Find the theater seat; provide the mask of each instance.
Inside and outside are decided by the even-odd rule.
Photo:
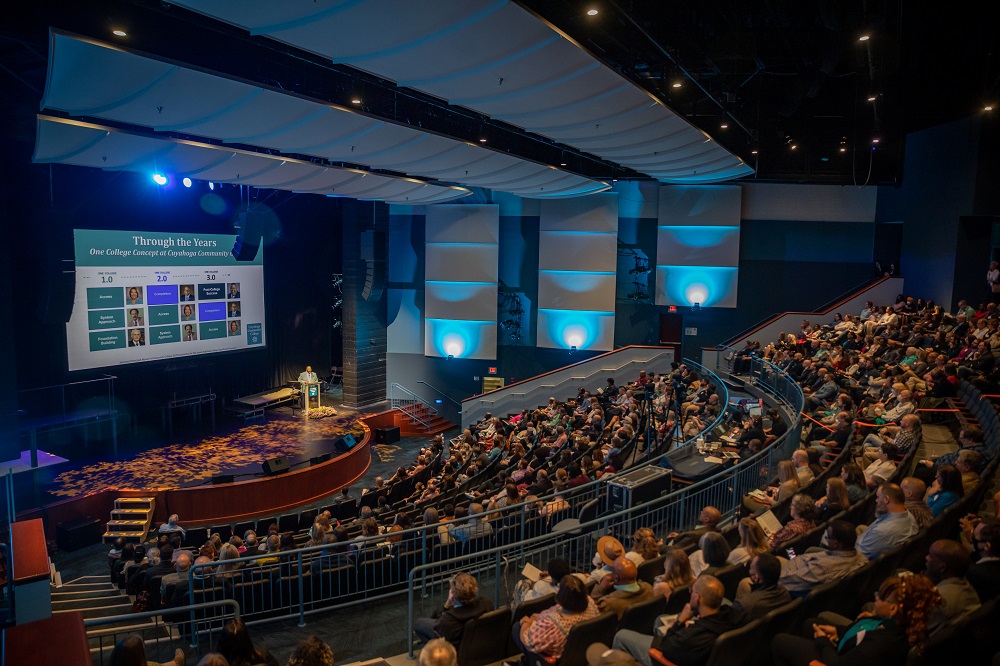
[[[464,666],[483,666],[494,663],[501,657],[507,656],[508,646],[508,638],[511,632],[511,622],[512,614],[509,607],[505,607],[486,613],[466,623],[458,653],[458,663]]]

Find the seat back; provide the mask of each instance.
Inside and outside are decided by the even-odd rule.
[[[509,606],[486,613],[475,619],[469,621],[465,624],[461,643],[458,650],[458,663],[464,666],[484,666],[493,663],[506,656],[508,641],[511,629],[511,621],[512,615]]]
[[[665,613],[667,604],[665,597],[658,595],[653,600],[631,606],[625,610],[619,623],[618,629],[629,629],[642,634],[651,634],[656,618]]]
[[[553,593],[539,598],[530,600],[523,603],[517,607],[512,616],[512,624],[520,620],[520,619],[542,611],[552,606],[556,603],[556,595]]]
[[[638,568],[638,579],[646,582],[652,585],[656,576],[662,574],[665,560],[665,554],[658,557],[644,562]]]
[[[747,568],[745,564],[737,564],[728,566],[717,572],[715,576],[723,585],[725,589],[725,597],[731,600],[735,599],[737,588],[740,581],[747,576]]]
[[[598,642],[611,645],[617,628],[618,620],[616,613],[609,611],[595,618],[578,623],[569,632],[562,656],[558,663],[568,666],[575,666],[587,663],[586,656],[586,650],[592,644]]]
[[[733,630],[724,633],[717,638],[709,657],[706,666],[743,666],[749,663],[761,640],[761,630],[764,624],[763,618],[759,618]]]

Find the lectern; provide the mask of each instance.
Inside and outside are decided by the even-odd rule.
[[[300,383],[303,408],[306,410],[313,407],[320,407],[320,382],[301,381]],[[315,401],[315,405],[311,404]]]

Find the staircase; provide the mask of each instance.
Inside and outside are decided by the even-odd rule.
[[[128,541],[134,543],[142,543],[150,529],[152,525],[152,518],[155,506],[155,501],[153,497],[131,497],[127,498],[117,498],[103,537],[104,543],[113,543],[117,537],[123,537]]]
[[[104,576],[85,576],[60,586],[51,588],[52,610],[53,614],[77,611],[82,613],[85,620],[125,615],[131,613],[132,601],[123,591],[118,589]],[[95,655],[101,652],[109,652],[114,646],[116,640],[133,633],[142,636],[146,642],[171,638],[171,629],[156,618],[143,619],[105,624],[87,631],[91,654]]]
[[[440,415],[438,411],[414,393],[397,383],[392,383],[390,387],[389,394],[390,406],[402,413],[399,424],[401,436],[419,436],[434,435],[452,429],[455,425]]]

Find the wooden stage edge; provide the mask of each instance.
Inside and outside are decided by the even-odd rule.
[[[359,419],[364,429],[364,438],[350,450],[326,462],[276,476],[223,484],[151,491],[109,489],[18,513],[18,520],[42,518],[47,538],[54,540],[58,524],[87,516],[100,519],[103,526],[108,522],[116,497],[155,497],[154,527],[164,522],[170,514],[176,513],[185,527],[205,527],[282,514],[319,501],[354,483],[364,475],[371,463],[371,446],[374,429],[394,424],[398,419],[398,412],[390,411],[364,416]]]

